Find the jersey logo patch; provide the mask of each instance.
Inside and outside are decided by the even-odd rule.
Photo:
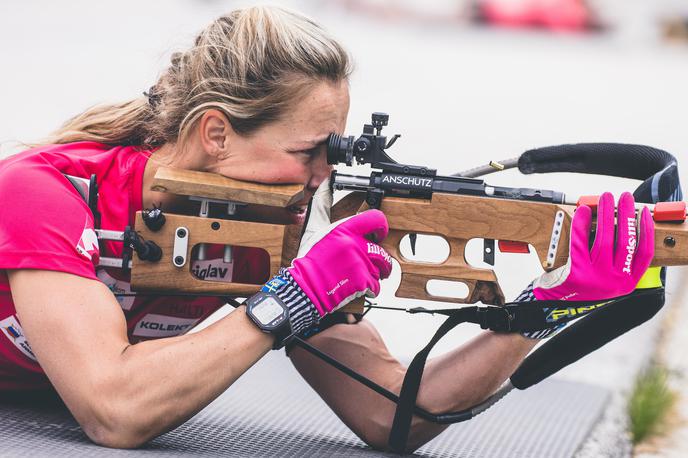
[[[38,361],[37,360],[28,342],[24,336],[23,330],[16,318],[13,316],[12,316],[0,321],[0,331],[9,339],[11,343],[21,351],[25,356],[34,361]]]
[[[75,248],[78,253],[90,261],[93,260],[93,255],[98,255],[99,251],[98,239],[96,234],[94,230],[90,227],[86,227],[83,231],[81,236]]]
[[[183,333],[190,329],[199,320],[194,318],[182,318],[156,314],[147,314],[137,323],[133,331],[133,336],[144,337],[157,338],[175,336]]]

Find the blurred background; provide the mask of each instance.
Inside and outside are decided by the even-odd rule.
[[[403,134],[390,152],[398,162],[427,165],[447,174],[515,156],[532,147],[581,142],[618,142],[646,144],[672,152],[682,164],[688,150],[686,110],[688,106],[688,1],[666,0],[424,0],[298,0],[273,2],[309,14],[339,38],[355,60],[356,69],[351,82],[351,105],[347,133],[358,134],[374,110],[391,114],[387,135]],[[221,0],[121,0],[116,2],[24,0],[0,2],[0,157],[22,149],[21,143],[38,140],[71,116],[92,105],[135,98],[152,85],[174,51],[189,46],[196,33],[217,16],[253,2]],[[570,175],[522,176],[510,170],[487,178],[491,184],[539,187],[577,195],[634,189],[636,183],[624,180]],[[614,386],[626,374],[617,374],[629,346],[638,345],[637,352],[652,352],[637,330],[563,373],[566,377]],[[394,353],[406,360],[429,338],[441,319],[374,312],[369,315],[379,327]],[[535,256],[498,254],[496,271],[507,296],[511,299],[541,271]],[[405,306],[428,305],[393,298],[398,276],[386,282],[380,304]],[[477,332],[474,328],[456,331],[438,346],[438,352],[454,346]],[[479,265],[479,247],[469,258]],[[436,250],[430,243],[425,252]]]

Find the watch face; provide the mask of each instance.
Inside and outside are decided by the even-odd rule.
[[[285,312],[283,307],[277,300],[270,296],[267,296],[260,302],[253,307],[252,312],[259,322],[266,326],[272,324],[272,322],[282,317]]]

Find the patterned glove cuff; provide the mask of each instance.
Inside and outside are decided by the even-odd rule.
[[[520,333],[524,337],[532,339],[544,339],[554,335],[565,327],[566,323],[562,323],[552,327],[540,330],[528,331],[524,331]],[[527,302],[538,301],[533,292],[533,281],[517,297],[513,302]]]
[[[270,292],[277,295],[280,299],[287,307],[289,311],[289,319],[292,329],[292,334],[298,334],[318,324],[320,319],[317,309],[299,286],[286,268],[281,268],[277,276],[272,279],[263,287],[263,291]]]

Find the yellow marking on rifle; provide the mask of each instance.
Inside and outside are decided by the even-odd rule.
[[[563,318],[570,317],[574,317],[577,315],[586,313],[607,304],[610,301],[587,306],[574,307],[570,307],[562,309],[554,309],[550,315],[552,321],[554,322],[558,321]]]
[[[661,267],[650,267],[640,279],[636,289],[645,289],[658,288],[662,287],[662,284],[660,275],[661,271]]]

